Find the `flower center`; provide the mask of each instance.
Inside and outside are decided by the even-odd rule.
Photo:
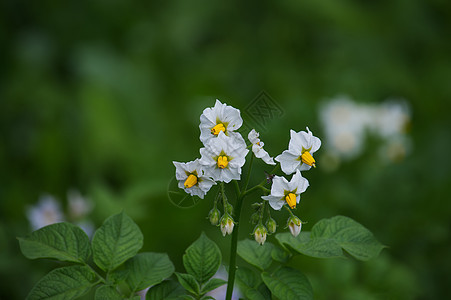
[[[293,193],[289,193],[289,194],[285,196],[285,199],[287,203],[290,207],[290,208],[294,209],[296,206],[296,195]]]
[[[310,166],[316,167],[315,163],[315,159],[312,156],[309,151],[305,151],[301,156],[301,158],[302,162]]]
[[[212,128],[211,129],[211,133],[214,135],[218,135],[221,131],[225,132],[226,128],[225,128],[224,124],[220,123],[216,125]]]
[[[191,173],[185,181],[184,184],[185,188],[190,188],[194,186],[198,181],[196,176],[192,174]]]
[[[227,156],[219,156],[217,162],[217,166],[221,169],[223,169],[227,167],[228,165],[228,160]]]

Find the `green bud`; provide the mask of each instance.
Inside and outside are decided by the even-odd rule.
[[[270,217],[267,221],[266,223],[266,227],[268,228],[269,233],[275,233],[276,231],[277,224],[275,220],[274,219]]]
[[[233,214],[233,206],[229,203],[227,203],[227,213],[231,215]]]
[[[221,215],[219,210],[215,207],[209,212],[209,219],[212,225],[217,225],[219,221]]]
[[[258,223],[259,219],[260,219],[260,215],[257,213],[255,213],[251,215],[251,220],[252,224],[254,224]]]

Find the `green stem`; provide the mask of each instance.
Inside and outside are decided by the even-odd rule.
[[[230,300],[232,296],[236,270],[236,262],[237,248],[238,236],[240,221],[240,217],[242,205],[243,200],[244,196],[240,195],[237,200],[235,208],[235,219],[236,221],[233,233],[232,234],[231,248],[229,266],[229,272],[227,290],[226,296],[226,300]]]
[[[87,263],[83,263],[84,265],[88,267],[95,273],[102,283],[106,284],[107,280],[102,276],[93,268],[88,264]]]
[[[226,296],[226,300],[231,300],[232,295],[233,291],[236,271],[236,263],[237,249],[238,237],[240,222],[240,217],[242,208],[242,204],[244,199],[246,195],[246,190],[248,185],[253,163],[254,154],[252,153],[249,167],[246,179],[243,187],[241,191],[237,182],[235,180],[235,185],[238,197],[235,208],[235,226],[232,235],[231,247],[229,265],[229,272],[227,288]]]

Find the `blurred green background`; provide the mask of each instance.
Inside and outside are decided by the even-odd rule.
[[[271,120],[260,132],[266,148],[273,157],[288,146],[289,129],[302,130],[307,126],[321,139],[322,131],[318,116],[319,103],[338,94],[347,94],[358,102],[378,104],[389,97],[404,97],[411,106],[412,118],[409,135],[413,141],[411,153],[401,162],[383,163],[370,145],[358,159],[344,163],[333,173],[320,167],[306,174],[310,186],[297,213],[306,222],[305,231],[320,219],[342,214],[353,218],[371,230],[382,243],[389,246],[378,259],[365,263],[348,260],[322,260],[299,257],[293,261],[313,282],[316,299],[443,299],[450,295],[451,213],[451,117],[451,3],[445,0],[343,1],[326,0],[246,1],[128,1],[122,0],[72,1],[37,1],[3,0],[0,6],[0,299],[23,299],[40,277],[58,264],[48,261],[30,261],[21,255],[16,237],[31,232],[25,209],[36,203],[42,194],[50,193],[59,199],[64,207],[68,189],[75,188],[95,203],[91,219],[97,227],[110,215],[123,209],[140,225],[145,237],[144,251],[168,252],[178,271],[183,271],[181,256],[188,245],[204,231],[219,244],[227,262],[230,237],[223,238],[218,228],[210,226],[206,217],[211,207],[211,195],[191,209],[176,208],[167,198],[167,187],[174,174],[173,161],[189,161],[199,156],[199,117],[204,108],[213,106],[216,98],[242,110],[264,89],[284,111],[283,116]],[[246,201],[242,223],[241,238],[248,238],[252,228],[248,221],[253,196]],[[251,182],[259,182],[267,168],[259,161]],[[274,214],[282,231],[287,217],[284,213]],[[321,150],[314,156],[321,167]]]

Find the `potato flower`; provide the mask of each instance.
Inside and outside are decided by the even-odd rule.
[[[220,132],[217,138],[209,140],[205,146],[206,147],[200,149],[201,158],[200,162],[203,166],[207,176],[210,176],[213,180],[227,183],[234,179],[239,181],[241,174],[241,169],[245,162],[245,157],[249,151],[246,147],[244,140],[238,132],[239,138],[233,138],[226,136],[224,132]]]
[[[294,209],[300,200],[300,194],[304,192],[308,188],[309,184],[308,180],[303,177],[298,169],[289,183],[284,177],[276,176],[273,178],[273,182],[270,195],[266,196],[262,196],[261,198],[269,201],[270,206],[275,210],[280,210],[284,204],[288,204],[291,209]]]
[[[183,189],[190,195],[197,196],[203,199],[205,195],[215,183],[213,180],[204,174],[203,166],[200,163],[198,159],[187,163],[173,162],[173,163],[176,168],[176,179],[179,181],[178,186]]]
[[[215,106],[211,108],[206,108],[200,117],[201,124],[199,125],[201,133],[200,138],[201,142],[205,145],[210,139],[218,137],[220,132],[222,132],[227,136],[234,138],[242,138],[240,134],[234,131],[238,129],[242,126],[243,121],[240,114],[239,110],[233,107],[220,102],[219,100],[216,100]]]
[[[292,174],[297,170],[303,171],[308,170],[313,166],[315,167],[315,160],[312,155],[315,152],[320,148],[321,144],[321,140],[313,135],[307,126],[307,132],[303,131],[297,132],[290,130],[291,139],[290,140],[288,150],[283,151],[283,153],[279,155],[274,159],[279,162],[280,162],[282,171],[288,175]]]

